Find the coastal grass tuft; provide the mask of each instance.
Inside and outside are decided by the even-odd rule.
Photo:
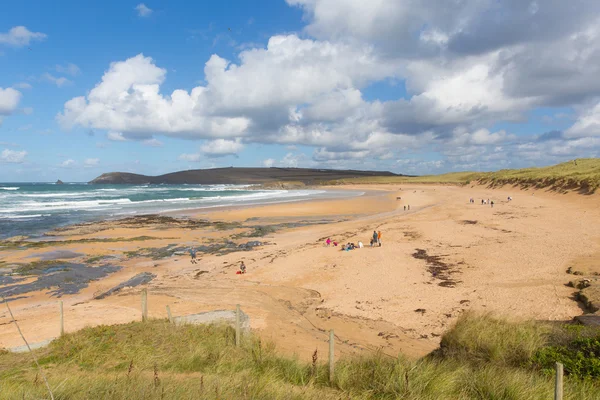
[[[273,344],[264,342],[252,335],[245,335],[241,347],[235,347],[235,330],[225,326],[173,325],[162,319],[111,326],[99,326],[64,335],[36,353],[57,399],[254,399],[406,399],[410,400],[459,399],[532,399],[552,398],[553,393],[553,378],[528,361],[555,340],[567,340],[573,334],[557,335],[557,328],[532,322],[510,322],[487,315],[467,314],[444,336],[442,350],[418,360],[389,356],[382,353],[359,356],[343,357],[337,362],[333,382],[329,383],[328,366],[322,362],[327,358],[315,352],[312,364],[279,355]],[[45,388],[28,354],[0,352],[0,389],[5,398],[45,399]],[[596,380],[565,376],[565,398],[596,399],[600,397],[600,383]]]
[[[562,192],[573,190],[586,194],[594,193],[600,186],[600,158],[588,158],[586,159],[579,159],[547,167],[518,169],[507,169],[494,172],[457,172],[445,174],[413,177],[400,176],[361,177],[322,182],[329,185],[348,184],[421,184],[450,184],[467,185],[475,182],[493,187],[512,185],[523,188],[548,189],[553,191]]]

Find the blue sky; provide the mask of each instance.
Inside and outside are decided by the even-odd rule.
[[[174,2],[160,1],[22,1],[2,5],[0,20],[0,181],[88,181],[103,172],[116,171],[158,174],[184,169],[226,166],[283,166],[378,169],[414,174],[540,166],[576,158],[598,156],[600,147],[600,108],[599,59],[600,5],[579,0],[574,8],[560,2],[472,1],[449,10],[431,1],[407,8],[404,1],[300,0]]]

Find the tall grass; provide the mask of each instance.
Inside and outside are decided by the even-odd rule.
[[[567,162],[548,167],[519,169],[507,169],[494,172],[456,172],[438,175],[419,176],[415,177],[399,176],[368,177],[354,178],[324,182],[329,185],[350,184],[418,184],[422,183],[441,184],[453,184],[464,185],[476,182],[492,186],[515,185],[525,188],[533,187],[538,188],[548,188],[556,191],[579,190],[585,193],[592,193],[600,187],[600,158],[590,158]]]
[[[455,327],[444,336],[440,350],[420,360],[410,360],[403,357],[393,358],[380,354],[342,358],[337,363],[333,384],[329,383],[328,369],[317,354],[315,365],[279,355],[273,345],[251,335],[245,337],[241,347],[235,347],[233,330],[227,327],[209,326],[173,326],[162,320],[89,328],[65,336],[55,341],[47,348],[36,351],[57,399],[287,399],[411,399],[418,400],[451,399],[538,399],[552,398],[553,378],[527,366],[525,361],[552,337],[549,327],[533,323],[511,323],[485,315],[467,315],[459,320]],[[0,399],[37,399],[48,398],[40,378],[26,355],[3,352],[0,356]],[[600,399],[600,385],[592,381],[582,381],[566,377],[565,398]]]

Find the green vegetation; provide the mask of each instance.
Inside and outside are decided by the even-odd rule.
[[[0,241],[0,250],[25,249],[50,247],[74,244],[97,243],[105,243],[126,242],[143,241],[159,239],[174,239],[172,238],[160,238],[148,236],[136,236],[138,237],[126,238],[121,237],[117,238],[96,238],[53,241]]]
[[[455,327],[445,335],[439,350],[420,360],[411,360],[378,354],[368,356],[344,358],[337,362],[333,385],[329,381],[326,354],[317,353],[315,363],[306,363],[278,355],[273,345],[264,343],[254,336],[246,336],[240,348],[235,348],[233,328],[213,326],[173,326],[163,320],[90,328],[66,335],[36,353],[57,399],[349,399],[547,399],[553,396],[553,378],[540,369],[540,362],[554,363],[550,345],[553,341],[567,341],[576,336],[592,338],[593,332],[534,323],[511,323],[485,315],[468,314],[459,319]],[[0,352],[0,392],[5,398],[32,399],[47,398],[44,385],[29,355]],[[600,396],[600,383],[589,379],[579,379],[566,363],[565,398],[596,399]],[[598,363],[598,353],[585,355]]]
[[[524,188],[535,188],[540,189],[545,188],[555,191],[579,190],[583,193],[592,193],[600,187],[600,159],[595,157],[590,159],[579,159],[548,167],[507,170],[502,170],[495,172],[458,172],[439,175],[412,177],[366,177],[346,179],[323,182],[328,185],[347,184],[398,184],[419,183],[467,185],[476,182],[494,187],[505,185],[514,185]]]

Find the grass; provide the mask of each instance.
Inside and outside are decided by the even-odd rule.
[[[135,237],[127,238],[122,237],[114,238],[90,238],[54,241],[0,241],[0,250],[24,249],[33,248],[41,248],[58,246],[63,245],[93,243],[109,243],[126,242],[145,241],[159,239],[174,239],[172,238],[161,238],[149,236],[139,236]]]
[[[600,186],[600,158],[590,158],[588,159],[577,159],[576,164],[572,161],[548,167],[520,169],[509,169],[492,172],[456,172],[445,174],[414,177],[365,177],[323,182],[328,185],[349,184],[397,184],[420,183],[465,185],[475,182],[493,187],[505,185],[514,185],[524,188],[535,188],[540,189],[545,188],[555,191],[563,192],[569,190],[577,190],[585,194],[594,193]]]
[[[234,329],[218,326],[173,326],[163,320],[88,328],[56,340],[47,348],[36,351],[57,399],[319,399],[407,399],[412,400],[459,399],[545,399],[553,396],[553,379],[527,362],[534,354],[554,340],[566,340],[563,334],[556,336],[556,328],[536,323],[512,323],[486,315],[465,315],[444,337],[441,349],[420,360],[409,360],[402,357],[394,358],[380,354],[343,358],[337,362],[333,384],[329,384],[328,367],[324,363],[326,354],[318,354],[314,365],[279,355],[274,346],[250,335],[245,336],[241,348],[234,347]],[[29,355],[0,352],[0,393],[7,399],[33,399],[48,398],[41,378],[34,367]],[[600,397],[600,384],[596,381],[565,376],[565,398],[596,399]]]

